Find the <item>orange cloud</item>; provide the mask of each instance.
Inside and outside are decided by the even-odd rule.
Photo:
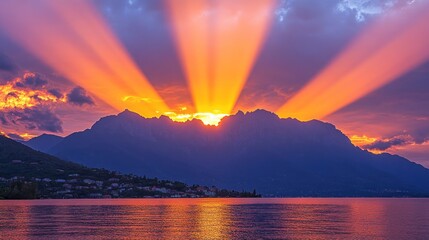
[[[36,90],[25,88],[21,88],[14,86],[21,80],[18,78],[13,81],[7,83],[3,85],[0,85],[0,110],[21,109],[30,108],[38,105],[42,103],[51,103],[66,102],[66,98],[58,98],[50,93],[44,89]]]
[[[32,134],[26,133],[10,133],[0,132],[0,134],[8,137],[15,140],[21,141],[25,140],[24,141],[30,140],[30,139],[35,137],[37,136]]]
[[[370,144],[371,144],[377,141],[377,138],[371,137],[369,137],[365,135],[351,135],[353,136],[349,136],[349,138],[354,145],[359,146],[364,146]]]

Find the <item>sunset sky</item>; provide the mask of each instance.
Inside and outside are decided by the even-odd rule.
[[[401,155],[429,167],[429,13],[429,1],[423,0],[229,0],[211,1],[198,0],[58,1],[51,0],[29,1],[2,0],[0,5],[0,131],[13,139],[27,139],[42,133],[49,133],[63,136],[89,127],[101,117],[129,109],[147,117],[166,115],[175,120],[184,120],[194,117],[209,122],[241,110],[249,111],[261,108],[277,113],[281,117],[292,117],[304,120],[318,119],[332,123],[360,147],[377,152],[385,151]]]

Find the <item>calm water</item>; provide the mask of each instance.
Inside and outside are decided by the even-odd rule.
[[[429,239],[429,199],[146,199],[142,200],[120,199],[116,200],[44,200],[22,201],[0,201],[0,238],[5,239]]]

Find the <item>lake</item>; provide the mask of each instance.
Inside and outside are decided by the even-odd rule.
[[[0,200],[0,239],[7,239],[429,239],[429,199],[367,199],[363,198],[349,199],[282,198],[268,199],[136,199],[38,200]]]

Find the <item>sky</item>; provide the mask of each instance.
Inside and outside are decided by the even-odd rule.
[[[360,147],[375,152],[386,152],[402,155],[429,168],[429,44],[429,18],[425,12],[429,11],[428,0],[236,0],[232,1],[220,0],[175,1],[171,0],[138,0],[58,1],[46,0],[24,1],[5,0],[0,3],[0,109],[0,131],[13,139],[28,139],[43,133],[65,135],[88,128],[101,117],[117,113],[127,108],[147,117],[166,115],[176,120],[184,120],[194,117],[209,121],[243,110],[265,109],[276,113],[281,117],[292,117],[305,121],[313,118],[332,123]]]

